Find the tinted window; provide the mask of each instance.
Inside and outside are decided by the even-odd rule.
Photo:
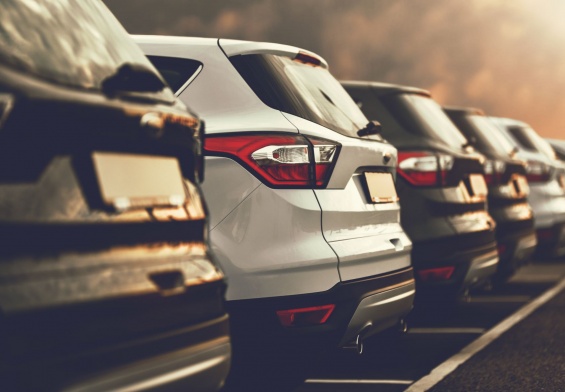
[[[440,105],[428,96],[413,94],[400,94],[391,96],[389,99],[398,104],[397,109],[392,110],[397,120],[406,127],[408,131],[418,134],[422,134],[428,137],[441,141],[455,148],[460,149],[468,142],[456,126],[447,116]]]
[[[368,121],[359,108],[335,78],[323,67],[306,64],[287,57],[272,55],[240,55],[230,58],[231,62],[253,90],[264,103],[275,109],[301,117],[348,136],[357,137],[357,131],[365,127]]]
[[[194,60],[177,58],[154,56],[148,56],[149,59],[158,70],[175,93],[192,77],[201,69],[202,63]]]
[[[556,159],[555,153],[553,149],[550,144],[538,135],[532,128],[528,127],[519,127],[509,127],[508,129],[513,136],[516,140],[523,148],[531,151],[535,151],[540,152],[552,159]]]
[[[77,1],[45,0],[0,0],[0,62],[17,69],[55,82],[82,88],[100,88],[101,81],[115,73],[118,67],[125,63],[140,64],[153,69],[150,63],[107,8],[99,0]]]
[[[471,115],[466,117],[471,125],[470,130],[473,135],[465,135],[475,137],[479,146],[486,149],[497,152],[502,155],[510,155],[514,147],[500,132],[496,126],[489,119],[484,116],[478,115]]]

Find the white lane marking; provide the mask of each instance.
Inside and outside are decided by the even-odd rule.
[[[546,303],[562,291],[565,287],[565,277],[558,284],[531,302],[525,305],[516,312],[505,319],[450,358],[435,368],[427,375],[417,381],[404,391],[406,392],[425,392],[437,384],[458,367],[499,337],[516,324],[528,316],[538,308]]]
[[[518,295],[510,296],[472,296],[468,298],[467,302],[476,303],[502,303],[509,302],[507,303],[518,302],[528,302],[531,298],[530,296]]]
[[[409,328],[407,333],[412,334],[481,334],[485,332],[485,328],[477,328],[465,327],[457,328],[455,327],[451,328],[445,327],[447,328]]]
[[[409,380],[382,380],[360,379],[308,379],[304,382],[309,383],[334,384],[389,384],[410,385],[415,381]]]

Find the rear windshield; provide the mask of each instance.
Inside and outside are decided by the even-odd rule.
[[[183,86],[200,71],[203,64],[195,60],[178,58],[155,56],[148,56],[149,59],[158,70],[171,88],[176,94]]]
[[[440,105],[431,98],[427,96],[415,94],[401,94],[391,96],[390,99],[400,104],[400,111],[394,110],[397,121],[405,125],[408,131],[441,141],[448,145],[457,149],[461,149],[467,142],[465,138],[454,124],[445,113]]]
[[[365,127],[368,121],[359,108],[337,80],[323,67],[306,64],[288,57],[266,54],[255,54],[253,55],[240,55],[229,58],[233,65],[261,100],[267,105],[273,108],[311,121],[347,136],[357,137],[357,131]]]
[[[148,60],[108,9],[98,0],[77,1],[45,0],[0,0],[0,63],[48,80],[75,87],[99,90],[102,80],[115,73],[118,67],[125,63],[140,64],[153,69]]]
[[[555,152],[549,143],[539,136],[532,128],[524,126],[512,126],[508,128],[509,132],[513,135],[516,140],[521,147],[527,150],[540,152],[552,159],[556,159]]]
[[[472,135],[465,135],[475,137],[480,148],[494,151],[502,155],[510,155],[515,147],[504,137],[494,123],[484,116],[478,115],[469,115],[467,118],[471,126],[468,130],[472,132]]]

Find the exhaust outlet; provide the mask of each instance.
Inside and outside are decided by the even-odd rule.
[[[355,339],[352,341],[343,346],[342,345],[342,349],[349,351],[353,351],[360,356],[363,352],[364,345],[360,335],[357,335]]]
[[[407,333],[408,329],[408,325],[406,321],[403,319],[402,318],[399,322],[398,327],[399,332],[403,334]]]

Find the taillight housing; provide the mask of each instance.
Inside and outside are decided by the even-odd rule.
[[[504,161],[488,160],[484,164],[484,172],[485,170],[484,176],[485,182],[489,185],[498,184],[502,181],[502,177],[506,169],[506,165]]]
[[[442,186],[446,184],[447,173],[452,169],[454,162],[454,157],[444,154],[436,154],[425,151],[398,151],[398,166],[397,170],[398,174],[412,185],[422,187]]]
[[[244,165],[261,180],[271,187],[307,188],[312,187],[322,188],[326,186],[336,161],[340,146],[335,142],[315,137],[292,134],[248,133],[244,134],[233,134],[207,135],[204,142],[206,155],[212,155],[225,156],[236,160]]]
[[[289,327],[296,327],[318,325],[325,323],[333,312],[335,308],[335,304],[326,304],[328,305],[317,306],[276,311],[277,316],[282,326]]]
[[[526,177],[529,182],[537,183],[542,182],[546,182],[550,180],[551,176],[551,166],[539,161],[528,161],[526,168]]]

